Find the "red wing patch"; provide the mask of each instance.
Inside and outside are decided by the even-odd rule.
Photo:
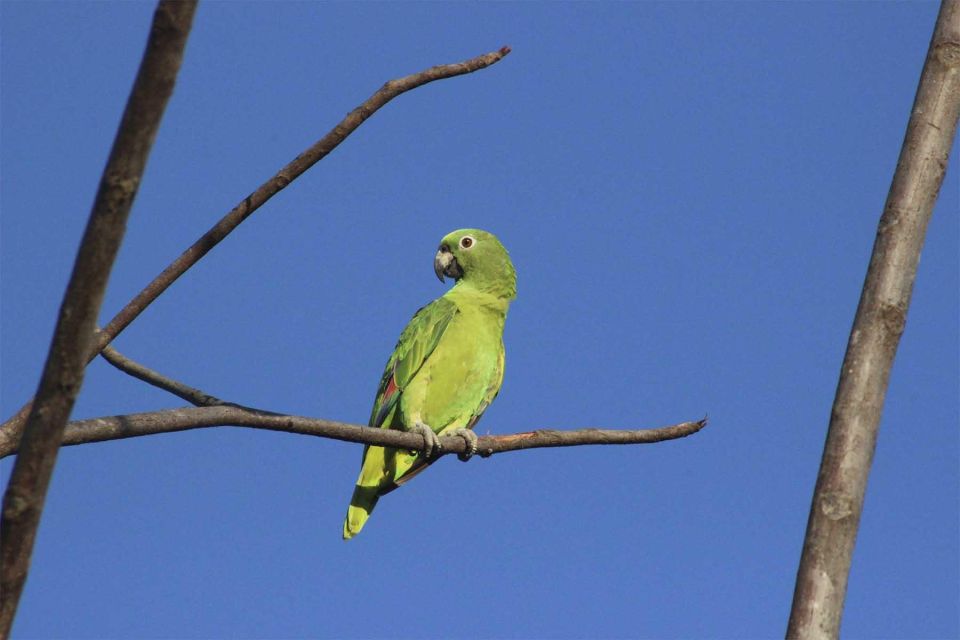
[[[387,416],[396,403],[399,389],[396,383],[394,372],[390,377],[380,397],[379,402],[380,409],[376,415],[371,426],[378,427],[382,426]]]
[[[396,377],[392,375],[389,380],[383,394],[382,401],[385,405],[397,390],[398,388],[396,384],[395,378]]]

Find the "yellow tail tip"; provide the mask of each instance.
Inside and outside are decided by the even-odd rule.
[[[363,508],[352,505],[348,508],[348,512],[344,521],[342,534],[344,540],[349,540],[358,534],[362,529],[369,516],[369,512]]]
[[[348,518],[344,523],[342,535],[343,540],[349,540],[353,538],[358,532],[359,534],[359,529],[353,530],[350,526]]]
[[[362,529],[374,508],[379,498],[378,494],[379,490],[377,486],[365,486],[358,484],[355,488],[343,525],[343,539],[348,540],[357,535]]]

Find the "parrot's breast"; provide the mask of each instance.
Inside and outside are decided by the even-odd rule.
[[[401,398],[403,414],[408,417],[418,412],[421,420],[438,432],[465,427],[484,402],[488,403],[491,392],[495,394],[502,376],[501,366],[503,346],[502,339],[504,314],[481,307],[462,305],[446,330],[437,346]]]

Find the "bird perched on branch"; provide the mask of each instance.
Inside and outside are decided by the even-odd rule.
[[[507,251],[494,235],[478,229],[460,229],[442,239],[434,261],[434,271],[442,282],[445,276],[455,279],[455,284],[447,293],[420,309],[404,329],[384,371],[375,399],[369,423],[373,427],[403,430],[422,434],[427,451],[419,452],[368,445],[364,450],[360,472],[343,526],[343,539],[350,539],[361,530],[380,497],[408,481],[439,457],[441,435],[459,435],[466,441],[467,451],[460,459],[468,459],[476,450],[477,437],[472,430],[501,387],[504,370],[503,328],[509,305],[516,295],[516,274]]]

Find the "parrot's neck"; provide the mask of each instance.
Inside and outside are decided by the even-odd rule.
[[[515,288],[508,291],[501,291],[494,289],[477,287],[471,282],[460,280],[443,296],[460,305],[464,304],[481,307],[500,314],[505,315],[508,309],[510,302],[515,296]]]
[[[488,265],[483,270],[469,271],[460,279],[456,283],[451,292],[461,290],[483,294],[503,301],[505,306],[516,297],[516,273],[511,263],[508,259],[495,265]]]

